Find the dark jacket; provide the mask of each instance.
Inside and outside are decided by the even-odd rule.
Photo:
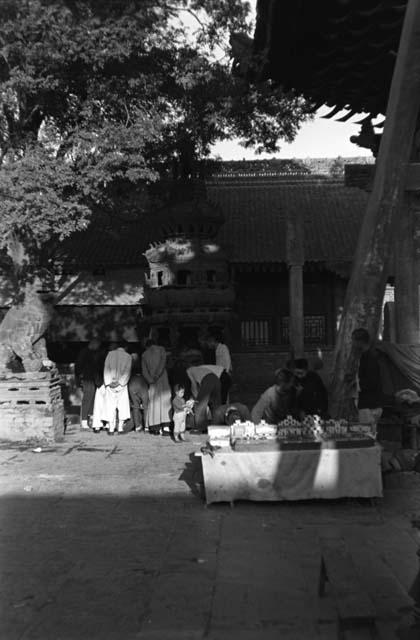
[[[361,355],[358,372],[360,392],[359,391],[358,406],[359,409],[367,409],[382,408],[384,400],[382,388],[381,375],[377,352],[373,347]]]
[[[83,383],[83,381],[93,381],[98,388],[103,384],[103,378],[104,364],[106,355],[102,349],[94,350],[85,347],[78,355],[75,365],[75,373],[78,384]]]
[[[297,405],[299,410],[304,412],[309,415],[317,415],[324,416],[328,411],[328,394],[323,382],[319,375],[313,371],[308,371],[304,379],[298,379],[298,384],[301,388],[297,396]]]

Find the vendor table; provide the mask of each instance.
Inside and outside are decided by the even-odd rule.
[[[270,501],[319,499],[333,499],[345,497],[361,497],[365,498],[382,497],[381,456],[381,448],[377,443],[370,447],[337,449],[266,451],[234,451],[228,448],[217,450],[213,456],[203,454],[202,461],[206,499],[207,503],[241,500]]]

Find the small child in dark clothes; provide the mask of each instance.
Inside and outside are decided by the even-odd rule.
[[[181,384],[176,384],[174,388],[174,397],[172,401],[174,428],[173,435],[176,442],[186,440],[184,435],[186,428],[186,418],[187,414],[192,413],[192,409],[194,402],[194,400],[185,401],[184,397],[185,395],[185,389]]]

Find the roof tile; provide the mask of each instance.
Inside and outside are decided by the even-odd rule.
[[[357,188],[347,187],[342,183],[329,180],[270,181],[254,180],[210,181],[207,188],[209,200],[220,206],[225,216],[225,221],[219,233],[220,242],[230,247],[231,263],[275,263],[284,262],[286,258],[285,235],[285,212],[303,211],[305,226],[305,257],[307,261],[322,262],[351,262],[355,251],[358,233],[368,197],[367,193]],[[152,213],[149,218],[109,230],[93,227],[63,243],[61,253],[66,263],[82,268],[107,268],[121,266],[138,266],[144,263],[143,253],[153,240],[159,237],[154,228]]]

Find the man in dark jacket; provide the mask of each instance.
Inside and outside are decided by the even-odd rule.
[[[81,387],[82,391],[81,416],[81,429],[89,429],[89,419],[93,414],[93,409],[96,389],[103,384],[103,374],[105,354],[101,348],[101,343],[98,338],[93,338],[86,347],[82,349],[77,358],[75,365],[76,384]]]
[[[358,372],[358,381],[359,391],[358,400],[359,422],[362,424],[367,424],[371,425],[373,435],[376,436],[377,424],[382,414],[383,400],[384,402],[380,370],[377,352],[372,346],[370,336],[367,329],[359,328],[353,331],[352,338],[353,347],[360,356]]]
[[[297,404],[299,413],[301,417],[308,415],[318,415],[322,417],[326,416],[328,412],[328,394],[320,376],[314,371],[308,369],[308,362],[305,358],[295,359],[293,371],[296,380],[297,394]]]
[[[144,431],[149,399],[148,390],[148,385],[141,371],[141,360],[138,354],[134,353],[132,356],[132,363],[131,376],[128,385],[128,390],[130,401],[131,414],[134,430],[138,432]]]

